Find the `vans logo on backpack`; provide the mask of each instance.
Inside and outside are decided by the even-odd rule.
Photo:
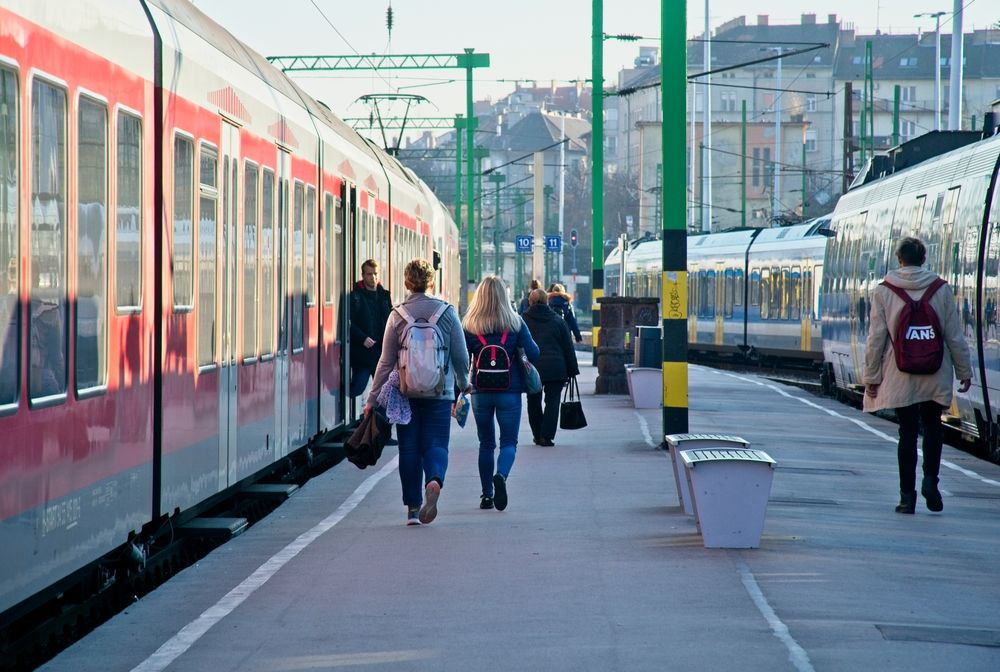
[[[906,333],[906,340],[935,340],[936,334],[933,326],[928,325],[926,326],[909,326]]]
[[[400,391],[403,395],[413,398],[436,398],[445,395],[445,385],[448,368],[448,344],[438,322],[449,306],[447,302],[442,302],[430,319],[415,319],[402,304],[394,309],[406,322],[401,339],[399,357]]]
[[[937,313],[930,304],[930,299],[946,282],[939,277],[929,285],[920,298],[915,300],[903,289],[885,281],[881,283],[902,299],[904,304],[890,337],[897,369],[902,372],[920,375],[933,374],[939,370],[943,361],[944,347],[940,322]]]

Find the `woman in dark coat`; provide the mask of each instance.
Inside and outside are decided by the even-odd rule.
[[[571,339],[569,328],[564,319],[548,307],[548,294],[540,288],[529,293],[529,307],[522,317],[540,350],[540,356],[535,366],[543,383],[543,391],[527,395],[529,422],[536,446],[551,446],[558,426],[561,393],[568,379],[579,375],[579,370],[576,355]],[[542,405],[544,394],[544,412]]]
[[[572,305],[572,298],[566,291],[564,286],[558,283],[554,283],[549,287],[548,294],[548,305],[552,311],[563,318],[578,344],[582,342],[582,335],[580,331]]]

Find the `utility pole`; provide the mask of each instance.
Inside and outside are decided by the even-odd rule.
[[[744,98],[741,102],[741,172],[741,226],[746,228],[747,218],[747,124],[747,106],[746,101]]]
[[[503,238],[502,234],[500,216],[500,184],[506,181],[506,176],[497,172],[492,172],[487,177],[488,181],[495,185],[494,198],[494,216],[493,220],[494,232],[494,272],[498,277],[502,277],[503,271],[501,248]]]
[[[963,27],[963,10],[964,4],[963,0],[953,0],[951,59],[949,101],[949,117],[948,130],[961,130],[962,94],[964,62]]]
[[[782,58],[777,58],[777,83],[774,101],[775,127],[775,145],[773,189],[772,202],[772,224],[778,221],[781,210],[781,174],[782,148],[781,125],[781,114],[780,101],[782,85]],[[782,53],[782,47],[776,48],[780,57]]]
[[[603,0],[592,0],[592,144],[591,148],[592,208],[592,343],[595,354],[600,342],[600,305],[597,300],[604,296],[603,252],[604,248],[603,202],[604,134],[603,111],[604,100],[603,87]]]
[[[455,185],[455,204],[454,219],[460,228],[462,220],[462,131],[464,128],[464,119],[462,115],[456,115],[455,120],[456,150]]]
[[[661,302],[663,378],[662,434],[688,433],[688,388],[687,333],[688,308],[687,245],[685,225],[686,189],[682,177],[686,170],[685,140],[686,96],[661,95],[661,115],[662,123],[661,146],[663,165],[660,187],[663,200],[662,225],[662,298]],[[661,80],[664,91],[681,91],[687,78],[686,3],[673,0],[661,0]]]
[[[894,87],[893,120],[893,146],[898,146],[900,141],[900,109],[901,85],[897,84]]]
[[[472,48],[465,48],[465,58],[462,63],[465,65],[467,78],[466,115],[466,150],[467,188],[469,208],[467,215],[468,226],[467,251],[469,261],[467,266],[468,278],[468,300],[471,304],[472,296],[477,278],[474,274],[477,267],[475,259],[475,237],[474,233],[472,199],[474,195],[474,177],[473,173],[474,151],[474,131],[477,126],[477,119],[474,114],[472,81],[474,64]]]
[[[702,143],[703,147],[702,190],[702,232],[710,232],[712,228],[712,149],[711,126],[711,74],[704,75],[703,118],[703,134]],[[709,0],[705,0],[704,33],[704,69],[707,73],[712,69]],[[778,88],[780,88],[780,73]]]
[[[534,238],[532,266],[532,277],[544,281],[544,257],[545,253],[544,238],[545,197],[544,176],[544,152],[535,152],[533,168],[534,172],[534,194],[533,207],[534,213],[533,230]]]
[[[853,87],[851,82],[846,82],[845,87],[844,118],[843,122],[844,126],[843,136],[844,140],[842,166],[842,194],[846,194],[853,178],[852,171],[852,164],[854,145],[852,140],[853,130],[852,126],[853,116]]]
[[[564,217],[565,195],[565,148],[566,144],[565,123],[565,113],[562,117],[560,142],[559,196],[558,234],[561,240],[565,242],[565,224]],[[564,255],[561,249],[557,256],[556,272],[560,283],[562,282],[563,274],[563,261]]]
[[[935,65],[934,70],[935,74],[934,91],[934,130],[941,131],[941,42],[940,19],[946,12],[942,11],[934,12],[914,14],[914,18],[928,17],[934,18],[936,22],[935,33]]]
[[[543,226],[545,238],[551,233],[550,220],[550,199],[553,191],[553,187],[549,185],[545,185],[543,189],[544,197],[544,209]],[[547,285],[553,281],[550,279],[552,275],[552,265],[551,261],[553,256],[546,247],[543,248],[544,254],[544,266],[545,270],[544,275],[541,279]]]

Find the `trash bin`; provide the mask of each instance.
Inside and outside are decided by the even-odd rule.
[[[684,462],[696,518],[706,548],[759,548],[773,476],[775,461],[762,451],[746,449],[720,448],[705,448],[680,451]]]
[[[683,460],[680,455],[681,451],[690,449],[714,447],[729,448],[748,448],[749,442],[737,436],[709,434],[699,434],[688,433],[684,434],[671,434],[664,437],[671,453],[671,460],[679,501],[686,515],[695,515]]]
[[[663,372],[661,368],[655,368],[626,365],[625,369],[630,397],[635,408],[660,408],[663,404]]]
[[[636,367],[662,368],[663,357],[662,352],[662,330],[660,326],[638,326],[635,347],[635,355],[634,362]]]

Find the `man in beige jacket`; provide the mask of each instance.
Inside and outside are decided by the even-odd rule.
[[[945,346],[942,364],[936,373],[912,374],[898,370],[892,351],[892,337],[905,302],[883,283],[872,294],[869,332],[866,344],[863,381],[866,387],[863,410],[869,412],[894,407],[899,423],[898,457],[900,492],[900,501],[895,510],[901,513],[914,514],[916,501],[915,480],[918,424],[923,423],[923,476],[921,492],[930,511],[942,511],[943,503],[937,487],[942,448],[941,411],[951,405],[955,377],[960,381],[959,392],[965,392],[970,388],[972,373],[969,350],[953,293],[947,285],[941,287],[929,300],[940,321]],[[900,267],[887,273],[885,280],[902,289],[916,301],[937,278],[937,274],[922,267],[926,259],[926,246],[918,238],[906,237],[897,244],[896,254]]]

